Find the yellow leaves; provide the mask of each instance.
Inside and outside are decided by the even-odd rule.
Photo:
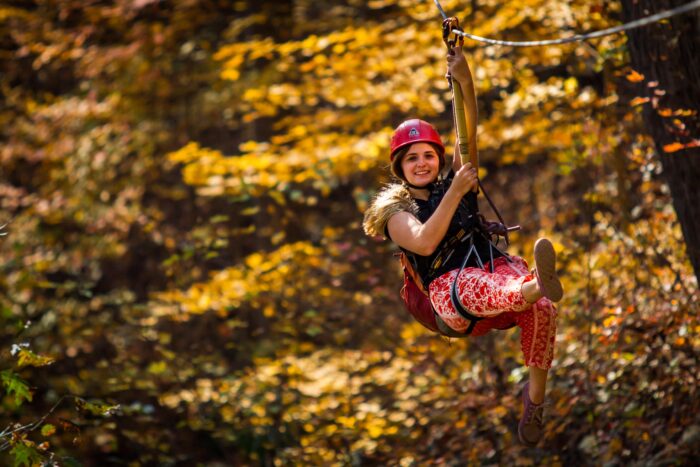
[[[239,144],[239,150],[243,152],[258,152],[258,153],[267,151],[269,149],[270,145],[266,143],[257,142],[252,140]]]
[[[27,19],[31,19],[32,17],[31,13],[25,10],[19,8],[7,7],[0,7],[0,21],[5,21],[9,19],[16,18]]]
[[[195,254],[183,267],[169,267],[168,287],[182,288],[159,294],[133,310],[110,297],[90,300],[70,291],[37,290],[32,279],[9,300],[10,313],[49,311],[46,318],[59,317],[56,337],[72,334],[65,326],[73,315],[98,323],[121,317],[119,326],[104,329],[120,373],[109,374],[106,388],[144,386],[192,433],[209,433],[226,447],[254,444],[281,464],[332,465],[363,459],[376,463],[426,464],[432,460],[415,448],[415,440],[436,440],[442,459],[462,459],[463,463],[513,463],[512,451],[523,453],[502,421],[504,410],[517,417],[513,388],[525,373],[514,373],[504,394],[483,393],[483,381],[493,380],[484,350],[494,348],[507,372],[520,364],[517,332],[501,333],[484,347],[472,341],[445,342],[408,318],[397,301],[391,266],[382,267],[377,261],[384,248],[356,237],[359,209],[369,200],[386,160],[392,124],[413,115],[432,119],[445,131],[451,126],[445,94],[444,59],[435,7],[428,2],[415,14],[431,13],[430,21],[414,26],[401,9],[416,3],[400,0],[370,19],[383,27],[341,30],[359,2],[345,2],[332,21],[304,22],[306,11],[324,13],[311,2],[297,2],[284,36],[301,40],[274,45],[256,41],[220,51],[221,81],[201,77],[211,69],[197,37],[188,37],[178,22],[173,39],[185,37],[197,46],[173,70],[190,63],[191,73],[178,73],[177,94],[145,113],[172,117],[215,142],[220,128],[231,133],[229,154],[193,142],[169,155],[166,169],[180,163],[187,186],[155,180],[154,159],[145,154],[181,137],[168,132],[181,125],[145,127],[146,145],[122,139],[145,122],[130,120],[129,103],[143,94],[146,79],[109,110],[108,118],[129,119],[129,128],[90,132],[82,141],[51,137],[76,124],[75,114],[88,116],[88,126],[99,112],[76,99],[45,108],[41,100],[26,107],[42,116],[26,130],[30,137],[48,140],[46,146],[14,149],[50,159],[45,171],[34,167],[37,191],[58,192],[54,185],[45,186],[46,177],[73,154],[88,159],[95,176],[112,170],[108,143],[126,148],[117,155],[117,174],[127,174],[129,160],[145,165],[146,192],[120,197],[108,175],[98,180],[96,193],[104,207],[136,206],[136,217],[124,216],[123,248],[145,243],[161,257],[186,249],[191,234],[175,227],[200,222],[214,224],[205,241],[228,238],[231,244],[215,262]],[[689,305],[674,288],[689,285],[678,258],[680,232],[633,224],[644,239],[674,241],[672,251],[659,250],[680,274],[658,273],[657,256],[624,231],[615,203],[612,148],[624,157],[630,146],[613,140],[608,130],[585,124],[591,119],[625,131],[636,154],[623,162],[640,197],[657,196],[634,220],[669,203],[643,145],[634,140],[636,123],[614,118],[618,106],[603,107],[596,89],[614,93],[609,82],[586,67],[598,59],[549,48],[527,51],[473,47],[474,62],[481,96],[484,152],[495,183],[512,182],[502,196],[512,196],[526,218],[537,212],[543,229],[567,230],[562,263],[570,295],[560,314],[558,363],[575,357],[572,375],[585,365],[595,379],[603,365],[626,365],[595,354],[616,346],[586,348],[585,330],[576,324],[595,321],[593,340],[620,318],[600,305],[634,300],[647,313],[664,313],[679,322],[687,317],[673,311]],[[109,289],[113,274],[104,275],[104,249],[79,242],[80,255],[48,254],[72,244],[80,229],[68,236],[17,240],[29,253],[3,279],[12,286],[24,272],[93,278]],[[71,199],[31,197],[9,210],[27,213],[26,219],[55,232],[78,212],[86,223],[96,216],[77,201],[87,193],[80,185]],[[547,3],[530,0],[504,8],[507,14],[523,9],[518,30],[502,31],[511,38],[540,35],[539,18]],[[553,177],[553,158],[563,162],[598,157],[607,163],[568,177]],[[101,366],[63,379],[67,390],[83,394],[111,368]],[[268,32],[267,26],[250,28],[235,18],[224,38],[205,33],[210,44]],[[78,365],[94,349],[94,332],[65,347]],[[565,24],[565,10],[588,11],[582,3],[548,2],[556,6],[551,25]],[[685,338],[669,332],[666,342],[697,346],[697,327],[690,323]],[[581,201],[579,181],[589,179],[607,189]],[[487,0],[468,22],[477,24],[501,5]],[[523,163],[530,153],[537,156],[537,174],[529,164],[499,172],[499,162]],[[178,329],[205,335],[191,348],[183,347]],[[654,288],[651,292],[641,273],[630,280],[632,266],[644,263]],[[149,192],[161,200],[140,210],[140,198]],[[585,220],[589,206],[604,213],[596,224]],[[305,242],[287,250],[283,243],[308,237],[324,247]],[[456,13],[469,11],[469,2],[444,4]],[[620,359],[639,349],[644,354],[645,345],[620,347]],[[308,32],[318,27],[341,32],[336,36],[321,32],[307,41]],[[162,315],[193,322],[193,326],[158,321]],[[206,214],[225,209],[228,218],[217,223]],[[191,199],[192,188],[204,196],[225,196],[222,200]],[[242,464],[256,463],[244,448],[238,452]],[[645,163],[645,181],[629,164]],[[110,228],[91,236],[110,243]],[[128,71],[145,77],[138,58]],[[154,351],[138,356],[131,351],[145,344]],[[182,353],[175,360],[163,355],[162,347]],[[152,55],[168,69],[168,52]],[[17,225],[16,231],[29,237],[36,229]],[[567,422],[557,425],[559,439],[567,434]],[[583,89],[569,74],[594,84]],[[55,118],[58,125],[42,127],[44,117]],[[139,177],[118,184],[144,185]],[[154,261],[140,273],[152,277]],[[609,418],[610,406],[603,406],[598,415]],[[663,302],[652,294],[676,294]],[[155,205],[178,204],[160,213]],[[472,461],[470,454],[475,449],[485,457]],[[586,289],[586,267],[594,271]],[[4,256],[12,260],[12,239]],[[553,73],[564,78],[541,82]],[[138,414],[146,420],[161,412]],[[184,110],[180,96],[193,106]],[[579,242],[592,247],[585,255]],[[77,163],[68,175],[81,173]],[[614,394],[627,394],[623,385]]]
[[[286,204],[286,200],[283,194],[278,191],[274,189],[272,189],[267,193],[277,204],[281,206],[285,206]]]
[[[388,434],[392,434],[396,432],[397,428],[393,426],[391,430],[386,430],[387,426],[386,427],[387,423],[385,419],[376,417],[367,417],[370,419],[365,423],[365,428],[370,438],[376,439],[384,436]]]
[[[274,107],[292,107],[301,104],[301,92],[299,87],[285,83],[286,84],[272,85],[267,88],[267,103]]]
[[[287,133],[273,137],[269,143],[250,141],[242,143],[239,148],[245,153],[231,158],[218,151],[204,148],[193,142],[167,155],[169,160],[183,164],[183,179],[189,184],[199,187],[199,194],[205,196],[237,195],[247,193],[257,196],[268,195],[280,205],[285,205],[287,200],[283,189],[292,184],[306,185],[318,190],[325,196],[329,193],[326,187],[336,179],[349,177],[358,172],[372,170],[382,163],[391,130],[386,129],[359,137],[337,133],[328,133],[321,135],[311,135],[312,129],[304,125],[296,125],[291,127]],[[305,200],[310,204],[315,203],[312,196]]]
[[[167,362],[163,361],[156,361],[158,362],[153,362],[149,365],[147,370],[149,374],[156,375],[160,375],[166,372],[167,368]]]
[[[376,9],[380,9],[385,8],[389,6],[393,6],[395,2],[391,0],[368,0],[367,5],[371,8]]]
[[[240,76],[241,64],[263,58],[271,60],[278,59],[278,67],[292,64],[303,67],[302,71],[310,71],[314,68],[309,63],[321,64],[316,57],[326,55],[339,57],[349,51],[356,51],[364,47],[373,39],[377,39],[378,31],[384,26],[376,26],[371,28],[349,28],[339,31],[334,31],[324,35],[318,35],[312,34],[301,40],[287,42],[276,44],[269,38],[242,43],[237,43],[224,46],[214,55],[214,59],[222,62],[221,79],[236,81]],[[295,62],[295,54],[299,54],[302,58],[310,60],[300,64]],[[342,60],[337,60],[332,63],[344,66]],[[345,60],[354,60],[352,55],[346,55]]]
[[[222,71],[221,76],[222,78],[226,80],[235,81],[239,79],[240,75],[240,74],[239,70],[235,69],[227,69]]]
[[[54,425],[46,423],[43,427],[42,425],[41,432],[40,430],[42,436],[47,437],[51,436],[56,433],[56,428]]]
[[[565,93],[569,96],[573,96],[578,90],[578,82],[576,78],[574,77],[568,77],[564,82],[564,87]]]
[[[248,256],[245,260],[245,262],[246,266],[252,269],[258,268],[259,266],[263,264],[263,255],[259,253],[253,253]]]
[[[428,334],[429,332],[426,328],[416,321],[415,320],[406,324],[402,327],[401,336],[402,341],[406,341],[411,342],[416,340],[419,336],[423,336]]]
[[[495,418],[502,419],[507,416],[509,412],[509,408],[507,408],[501,405],[500,405],[491,409],[490,413],[489,414],[490,416]]]
[[[603,326],[606,328],[610,328],[616,326],[620,323],[621,319],[620,317],[616,316],[609,316],[603,320]]]
[[[237,81],[240,76],[240,72],[239,67],[243,63],[244,57],[243,55],[235,55],[226,62],[225,67],[221,74],[222,79],[233,81]]]
[[[358,303],[364,305],[368,305],[372,303],[373,299],[371,295],[369,294],[364,293],[360,292],[355,292],[354,296],[354,300]]]
[[[19,369],[26,366],[40,367],[52,364],[55,360],[54,358],[37,354],[27,348],[21,348],[18,353],[18,361],[17,363]]]
[[[168,159],[174,162],[188,164],[194,162],[210,163],[224,156],[218,151],[204,148],[201,148],[196,142],[191,142],[182,148],[166,155]]]
[[[265,88],[247,88],[243,94],[242,99],[245,101],[253,102],[265,100],[267,93]]]
[[[212,310],[216,311],[230,308],[238,308],[246,301],[255,302],[260,295],[280,293],[287,291],[295,291],[305,276],[304,268],[313,263],[321,264],[318,258],[322,256],[323,250],[305,242],[284,245],[269,253],[253,253],[245,258],[241,267],[233,267],[214,273],[209,281],[195,284],[185,291],[160,292],[154,295],[156,302],[152,312],[157,315],[178,315],[174,310],[178,308],[186,313],[199,314]],[[265,316],[274,315],[274,310],[269,304],[262,308]],[[294,268],[287,267],[288,264],[295,264]]]
[[[342,427],[348,428],[350,429],[354,429],[357,421],[354,417],[341,416],[336,419],[336,420],[338,424]]]
[[[288,144],[289,143],[305,137],[310,134],[310,130],[307,126],[301,125],[296,125],[291,127],[287,133],[283,135],[276,135],[271,137],[271,142],[276,145]]]

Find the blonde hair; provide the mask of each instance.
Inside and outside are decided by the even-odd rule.
[[[386,238],[385,230],[389,219],[395,214],[405,211],[409,212],[415,215],[418,211],[418,207],[412,197],[408,187],[403,184],[393,183],[384,187],[374,198],[367,209],[364,214],[363,225],[364,232],[370,236],[380,236]]]

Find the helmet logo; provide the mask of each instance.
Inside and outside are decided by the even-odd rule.
[[[410,129],[409,134],[408,133],[409,138],[414,138],[419,136],[419,132],[416,127]]]

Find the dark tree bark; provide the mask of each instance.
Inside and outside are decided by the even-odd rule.
[[[685,240],[688,254],[696,275],[700,282],[700,147],[687,148],[674,152],[664,152],[664,146],[677,142],[684,144],[700,138],[700,118],[698,114],[700,106],[700,9],[671,18],[667,21],[627,31],[632,67],[644,76],[645,89],[651,101],[645,105],[644,118],[649,133],[654,140]],[[628,21],[686,4],[688,0],[622,0],[624,21]],[[670,117],[660,114],[661,109],[687,109],[695,111],[695,115],[684,117]],[[674,118],[681,120],[685,128],[673,123]],[[658,81],[658,87],[650,87],[648,83]]]

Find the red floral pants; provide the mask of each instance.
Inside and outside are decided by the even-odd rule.
[[[476,323],[471,335],[476,336],[483,335],[493,329],[506,329],[515,324],[521,328],[521,346],[526,365],[544,369],[551,368],[556,330],[556,309],[550,300],[543,298],[533,304],[527,302],[521,292],[522,284],[534,278],[528,271],[528,266],[525,260],[516,256],[511,256],[512,262],[508,262],[503,256],[494,260],[494,273],[490,272],[488,264],[483,268],[465,268],[457,280],[457,290],[464,307],[476,316],[486,318]],[[450,298],[451,288],[459,270],[453,270],[439,277],[430,283],[429,290],[431,302],[436,312],[448,326],[459,332],[465,331],[470,323],[454,307]]]

